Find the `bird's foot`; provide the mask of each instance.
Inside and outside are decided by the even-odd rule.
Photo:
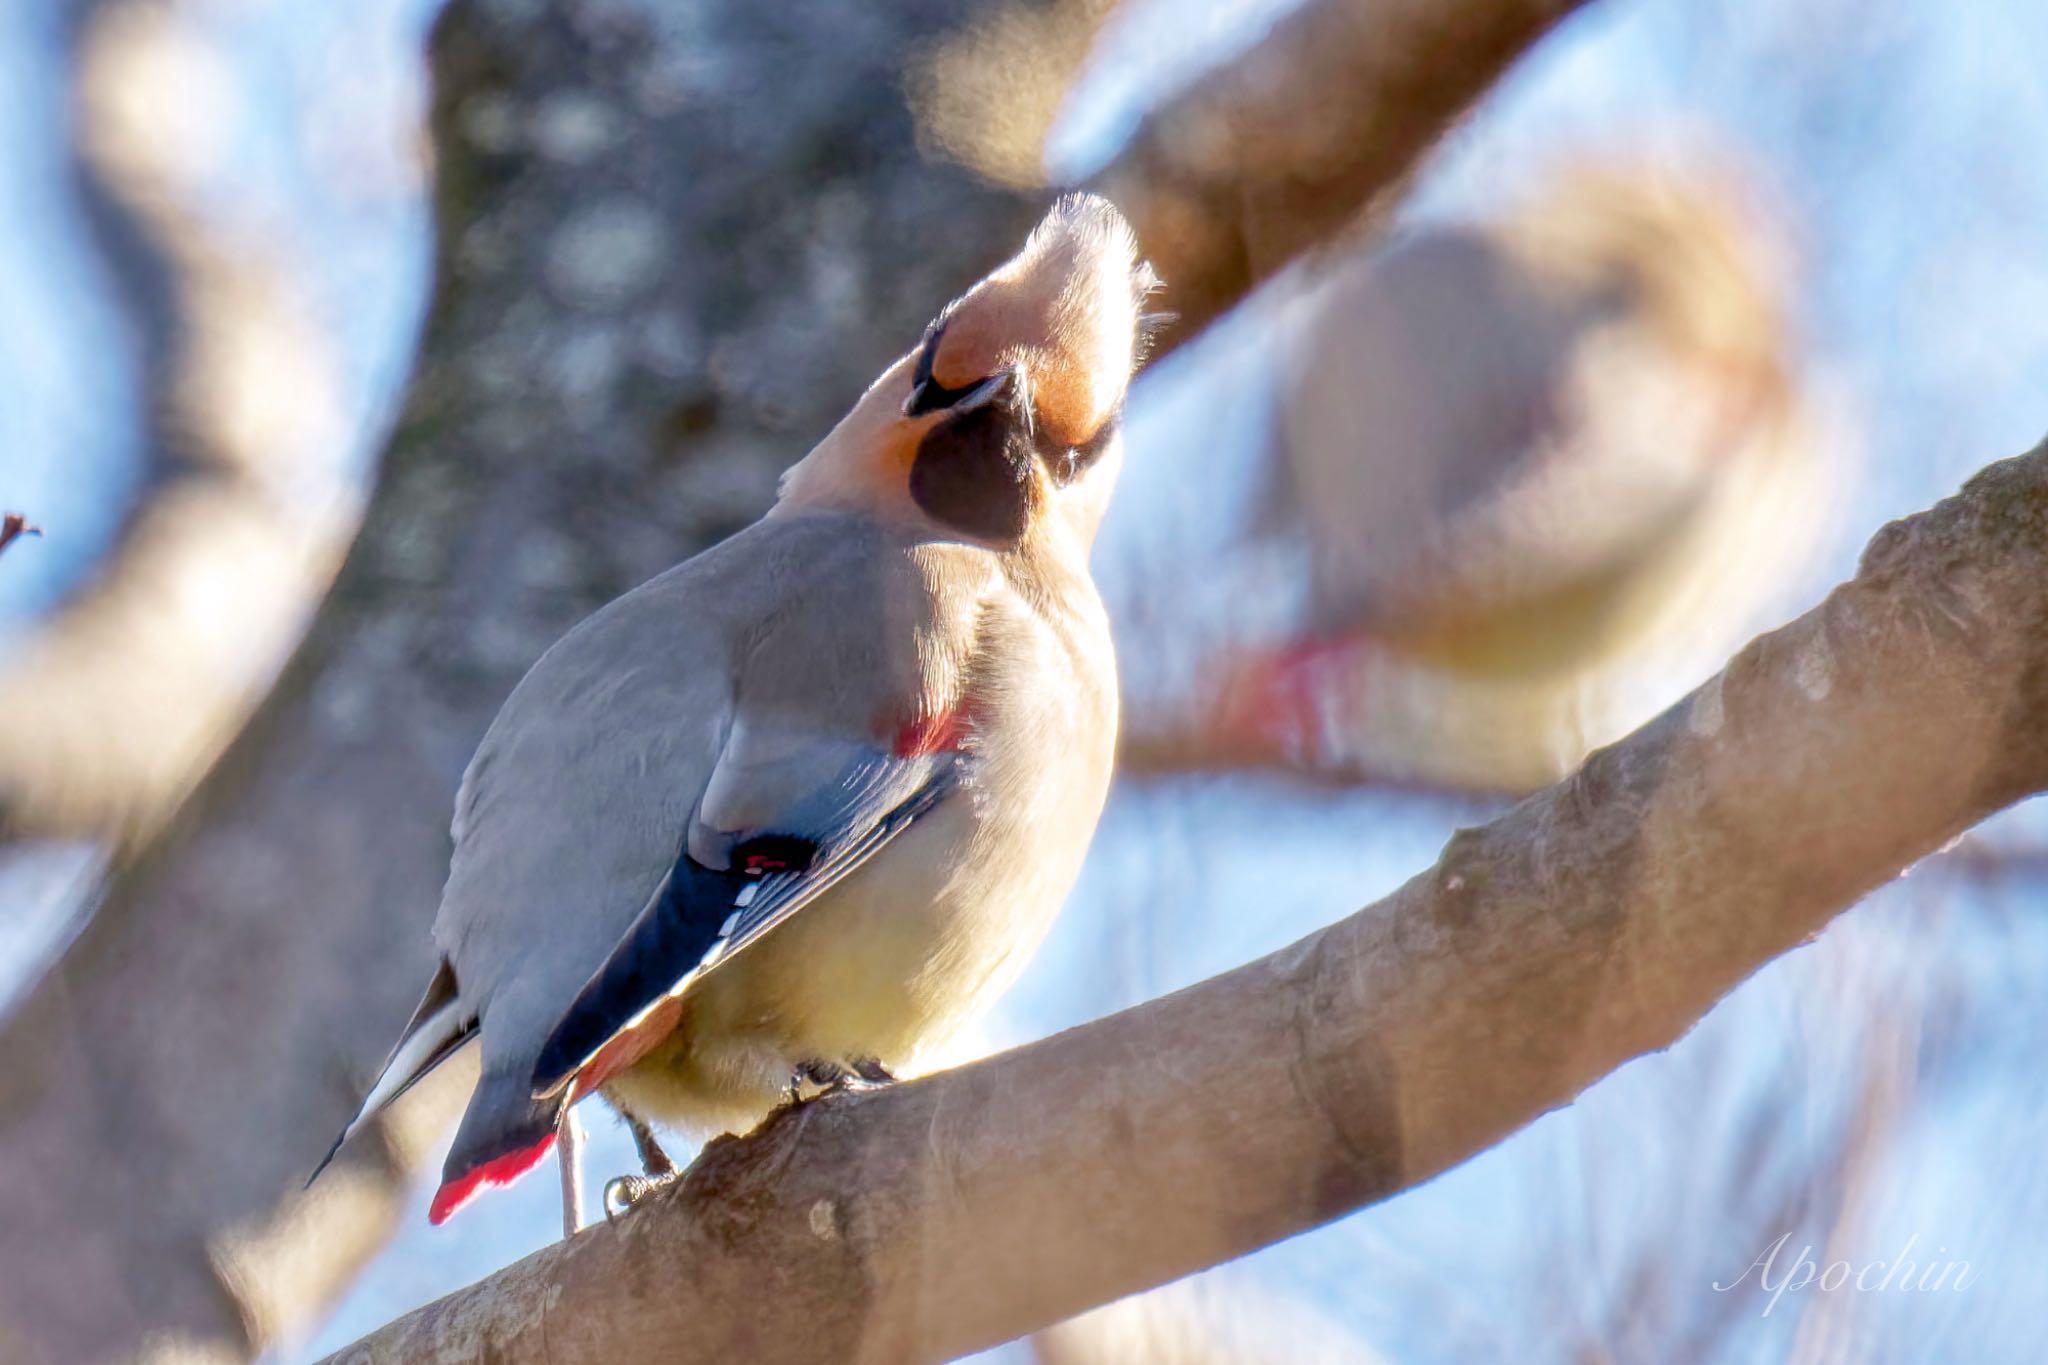
[[[827,1094],[867,1092],[894,1083],[896,1077],[876,1058],[858,1058],[850,1064],[835,1061],[813,1060],[799,1064],[793,1072],[784,1093],[788,1103],[796,1105]]]
[[[607,1222],[613,1222],[644,1203],[679,1179],[679,1174],[672,1169],[668,1174],[655,1176],[632,1174],[617,1177],[606,1183],[603,1192],[603,1207]]]

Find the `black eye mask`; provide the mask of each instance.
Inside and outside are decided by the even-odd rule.
[[[1007,547],[1018,543],[1028,525],[1038,491],[1030,474],[1034,455],[1027,430],[1007,403],[992,402],[938,423],[922,438],[910,469],[909,486],[913,499],[926,514],[942,524],[972,537]]]

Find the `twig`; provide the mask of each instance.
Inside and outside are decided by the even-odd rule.
[[[43,533],[40,527],[28,524],[21,513],[9,512],[0,517],[0,552],[4,552],[11,543],[18,538],[26,536],[40,537]]]

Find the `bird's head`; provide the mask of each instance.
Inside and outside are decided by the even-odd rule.
[[[1054,520],[1088,541],[1105,509],[1117,462],[1119,425],[1126,391],[1142,355],[1151,319],[1142,309],[1158,282],[1138,255],[1131,230],[1116,209],[1100,197],[1075,193],[1058,201],[1015,256],[941,311],[916,347],[881,376],[825,441],[784,477],[783,505],[856,505],[888,515],[921,518],[945,533],[1004,548],[1020,544],[1039,525]]]

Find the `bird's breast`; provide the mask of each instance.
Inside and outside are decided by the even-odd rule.
[[[819,900],[692,986],[676,1033],[614,1087],[637,1111],[699,1130],[743,1127],[775,1103],[793,1067],[802,1062],[877,1058],[901,1074],[981,1011],[1015,980],[1049,928],[1076,877],[1106,796],[1115,734],[1114,673],[1097,658],[1084,658],[1059,624],[1039,621],[1007,644],[1003,667],[985,671],[964,711],[972,720],[957,737],[965,779],[955,793]],[[1084,648],[1108,649],[1106,628]]]

